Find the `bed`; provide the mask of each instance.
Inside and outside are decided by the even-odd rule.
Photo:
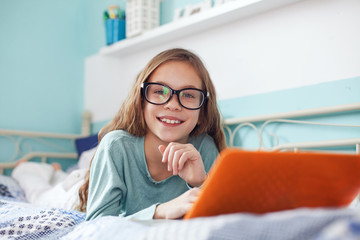
[[[15,163],[20,159],[50,162],[55,158],[68,159],[74,161],[94,143],[80,149],[78,148],[65,152],[61,150],[44,151],[30,150],[26,153],[17,152],[11,156],[10,160],[0,162],[0,169],[5,171],[0,176],[0,238],[11,239],[155,239],[274,239],[360,239],[360,214],[357,197],[349,207],[333,208],[300,208],[263,214],[240,213],[226,214],[210,217],[195,218],[187,220],[167,220],[135,221],[117,217],[104,217],[89,221],[84,221],[85,214],[81,212],[48,206],[36,206],[27,202],[23,191],[16,181],[9,176],[8,169],[13,168]],[[254,150],[273,151],[318,151],[345,152],[349,154],[360,154],[360,125],[356,124],[360,115],[360,103],[350,104],[259,116],[225,119],[224,124],[229,146],[233,147],[250,148]],[[76,140],[88,139],[95,136],[90,135],[90,116],[87,112],[83,118],[83,132],[79,135],[70,135],[0,130],[0,137],[10,139],[14,144],[16,149],[21,150],[21,142],[29,138],[41,139],[41,143],[53,140],[64,139],[75,145]],[[294,141],[285,134],[295,135],[293,131],[286,129],[284,133],[280,129],[282,125],[290,125],[303,131],[302,126],[311,126],[311,129],[325,127],[325,132],[334,134],[318,134],[325,139],[310,138],[306,141]],[[351,121],[346,123],[340,122],[321,122],[333,115],[336,121],[341,116],[350,114]],[[249,139],[256,139],[248,146],[244,138]],[[0,155],[10,155],[6,151]]]

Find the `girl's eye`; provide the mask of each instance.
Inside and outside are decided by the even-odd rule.
[[[187,100],[193,100],[197,98],[196,92],[189,90],[188,91],[184,91],[180,92],[180,97]]]
[[[156,94],[162,95],[166,95],[169,94],[170,90],[168,88],[164,87],[155,89],[154,90],[153,92]]]
[[[184,93],[182,96],[186,98],[195,98],[195,96],[189,93]]]

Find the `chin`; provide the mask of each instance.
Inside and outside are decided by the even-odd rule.
[[[161,135],[163,136],[159,136],[159,138],[161,141],[169,143],[172,142],[186,143],[188,138],[189,137],[183,137],[185,136],[179,137],[174,137],[174,135],[170,136],[165,135],[167,136]]]

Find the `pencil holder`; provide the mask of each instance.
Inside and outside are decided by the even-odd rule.
[[[109,45],[118,41],[125,39],[126,35],[126,25],[125,20],[121,19],[108,19],[106,20],[105,20],[106,40],[106,44]]]

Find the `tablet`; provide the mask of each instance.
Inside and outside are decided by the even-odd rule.
[[[210,171],[207,179],[204,183],[198,198],[189,211],[185,214],[184,219],[197,217],[218,215],[239,212],[259,214],[303,207],[336,207],[347,206],[353,201],[360,191],[360,155],[313,152],[251,152],[234,148],[230,148],[221,152]]]

